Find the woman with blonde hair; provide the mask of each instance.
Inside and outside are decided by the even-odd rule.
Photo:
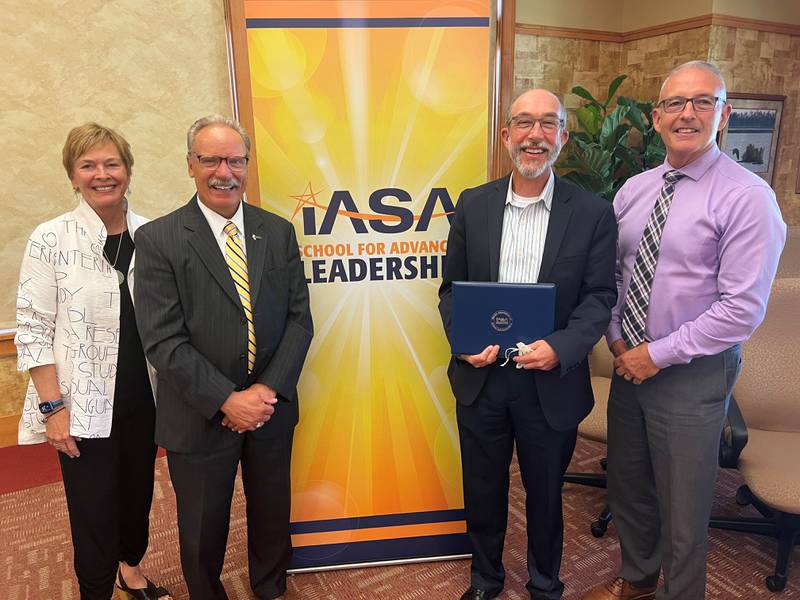
[[[63,151],[63,164],[79,204],[73,210],[37,226],[29,238],[22,261],[17,302],[17,331],[18,369],[29,371],[30,379],[19,429],[19,444],[48,442],[58,450],[72,533],[75,570],[82,600],[107,600],[112,597],[115,583],[124,597],[145,600],[167,597],[169,592],[146,579],[138,566],[147,549],[156,451],[154,440],[155,408],[153,390],[136,325],[132,296],[134,256],[133,231],[146,221],[129,209],[127,197],[134,159],[127,141],[115,131],[92,122],[70,130]]]

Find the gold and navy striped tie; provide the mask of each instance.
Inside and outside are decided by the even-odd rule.
[[[256,358],[256,341],[250,294],[247,262],[242,248],[237,226],[232,222],[227,222],[223,230],[227,237],[226,243],[225,258],[246,316],[248,328],[248,373],[252,372]]]

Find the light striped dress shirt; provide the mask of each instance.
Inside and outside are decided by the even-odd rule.
[[[504,210],[498,278],[498,282],[527,283],[537,283],[551,210],[554,185],[554,176],[551,170],[549,178],[540,196],[531,198],[520,196],[513,192],[511,182],[509,184],[508,193]]]

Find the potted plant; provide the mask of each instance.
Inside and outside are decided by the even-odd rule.
[[[616,105],[611,111],[609,108],[620,86],[627,76],[621,74],[610,83],[606,100],[601,102],[594,98],[590,92],[581,86],[576,86],[570,91],[587,101],[574,112],[581,130],[570,133],[570,139],[565,150],[564,157],[556,166],[562,176],[580,187],[611,201],[628,178],[663,163],[666,151],[661,136],[654,130],[652,118],[653,102],[643,102],[622,96],[616,97]]]

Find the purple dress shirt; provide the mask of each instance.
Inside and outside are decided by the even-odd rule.
[[[645,333],[651,358],[659,368],[686,363],[699,356],[713,355],[747,339],[764,318],[768,298],[786,236],[786,229],[773,191],[765,181],[737,164],[712,144],[708,151],[678,171],[687,175],[677,183],[668,217],[663,230],[647,315]],[[607,333],[608,344],[621,338],[621,317],[639,243],[663,183],[663,174],[674,167],[666,163],[629,179],[615,197],[614,206],[619,228],[617,263],[618,298]]]

